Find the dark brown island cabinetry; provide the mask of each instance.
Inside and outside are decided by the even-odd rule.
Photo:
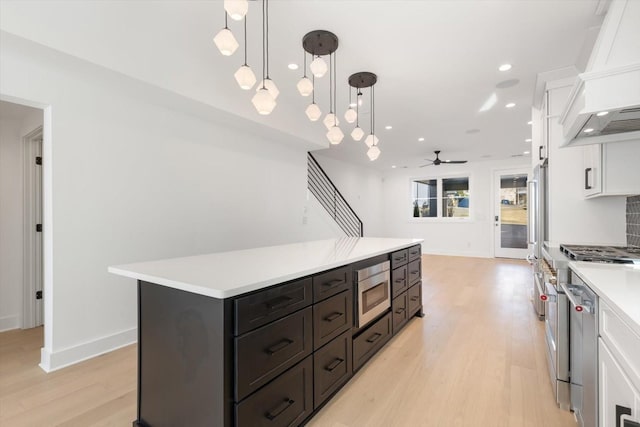
[[[370,258],[371,262],[390,261],[392,270],[391,289],[392,307],[364,327],[356,328],[357,306],[355,268],[367,264],[366,260],[234,297],[219,299],[138,280],[138,413],[133,425],[155,427],[184,425],[197,426],[295,426],[304,424],[378,351],[416,314],[422,315],[420,276],[420,244],[399,251]]]

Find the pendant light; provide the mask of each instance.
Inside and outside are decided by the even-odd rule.
[[[315,102],[315,76],[312,76],[312,84],[314,87],[312,91],[312,103],[306,108],[305,112],[307,116],[310,120],[315,122],[321,117],[322,113],[321,109],[319,107]]]
[[[267,82],[273,82],[269,79],[268,72],[268,0],[263,0],[262,6],[263,18],[263,79],[257,90],[257,92],[252,99],[252,103],[260,115],[267,115],[272,112],[276,105],[275,98],[267,87]],[[274,83],[272,89],[276,86]]]
[[[311,92],[311,103],[304,112],[307,116],[312,122],[316,122],[322,115],[322,111],[316,102],[316,93],[315,89],[316,81],[316,76],[311,76],[312,79],[311,84],[315,87]]]
[[[310,69],[314,76],[319,78],[323,77],[326,73],[328,69],[326,62],[324,61],[322,57],[318,56],[312,61],[310,65]]]
[[[217,33],[213,40],[222,55],[229,56],[233,54],[237,49],[239,45],[233,34],[228,27],[227,13],[225,10],[225,27]]]
[[[269,74],[269,37],[268,6],[268,0],[263,0],[263,7],[265,10],[263,17],[263,24],[264,38],[266,46],[265,50],[266,54],[266,75],[261,82],[256,92],[262,88],[266,88],[275,101],[279,95],[279,91],[275,83],[270,79]]]
[[[256,77],[251,68],[247,64],[247,21],[245,17],[244,24],[244,64],[238,69],[234,75],[235,79],[239,85],[241,89],[245,90],[249,90],[253,87],[256,82]]]
[[[328,125],[328,118],[334,122],[328,127],[328,131],[326,135],[331,144],[334,145],[340,144],[344,137],[343,133],[339,126],[339,122],[335,113],[334,113],[336,105],[336,85],[335,81],[336,75],[336,69],[335,52],[330,55],[330,103],[331,111],[324,120],[325,127]]]
[[[307,77],[306,72],[306,62],[307,54],[308,53],[304,52],[304,69],[303,76],[297,84],[297,88],[300,94],[305,97],[311,95],[314,89],[312,81]]]
[[[351,134],[354,140],[359,141],[365,134],[359,126],[359,105],[361,107],[362,93],[362,88],[370,88],[370,100],[371,104],[370,115],[370,133],[364,141],[369,148],[367,155],[371,161],[377,160],[381,152],[378,146],[379,140],[375,134],[375,91],[374,86],[377,82],[377,77],[374,73],[368,72],[358,72],[349,77],[348,82],[350,86],[357,89],[356,114],[356,127]]]
[[[345,120],[349,123],[353,123],[355,122],[357,118],[357,114],[356,110],[353,109],[351,99],[352,90],[349,87],[349,107],[345,113],[345,116],[344,114]]]
[[[248,10],[248,0],[224,0],[224,8],[227,14],[234,20],[239,21],[243,19],[246,15]]]

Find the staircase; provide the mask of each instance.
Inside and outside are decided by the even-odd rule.
[[[354,237],[363,237],[363,223],[330,179],[311,153],[308,153],[308,188],[318,201],[334,220],[347,236]]]

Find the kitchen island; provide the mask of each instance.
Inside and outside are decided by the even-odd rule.
[[[109,267],[111,273],[136,279],[138,284],[138,415],[133,426],[208,425],[223,426],[298,425],[304,423],[330,399],[351,377],[370,358],[415,315],[422,316],[420,239],[342,238],[147,262]],[[358,292],[356,271],[386,265],[387,270],[384,285],[389,307],[366,324],[358,324],[359,314],[367,303]]]

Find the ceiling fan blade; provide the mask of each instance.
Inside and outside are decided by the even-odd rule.
[[[420,168],[433,165],[434,163],[432,162],[427,164],[421,165],[418,167]]]
[[[465,160],[442,160],[442,163],[453,164],[463,164],[468,162]]]

